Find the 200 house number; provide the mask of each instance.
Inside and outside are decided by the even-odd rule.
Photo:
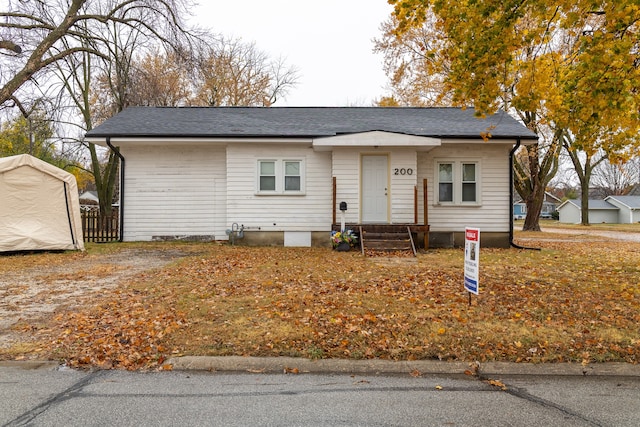
[[[394,175],[412,175],[413,173],[413,169],[411,168],[394,168]]]

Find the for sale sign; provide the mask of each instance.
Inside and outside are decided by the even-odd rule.
[[[480,239],[480,230],[476,228],[465,228],[465,257],[464,280],[464,288],[469,292],[478,295],[479,291],[479,261]]]

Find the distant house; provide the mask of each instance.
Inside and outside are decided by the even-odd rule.
[[[618,216],[618,223],[640,223],[640,196],[627,196],[609,196],[604,200],[615,206],[619,209]]]
[[[640,196],[609,196],[603,200],[595,199],[589,199],[589,223],[636,223],[640,222]],[[575,199],[566,201],[558,207],[559,219],[562,223],[581,223],[581,207],[579,199]]]
[[[300,107],[253,108],[249,107],[174,108],[134,107],[125,110],[87,133],[88,141],[108,147],[124,159],[120,197],[124,241],[138,241],[183,238],[228,240],[230,230],[243,228],[241,244],[258,244],[296,246],[328,245],[331,230],[340,225],[342,214],[349,227],[370,226],[401,227],[405,230],[427,230],[430,246],[463,245],[465,226],[481,228],[483,245],[508,247],[512,236],[512,218],[510,171],[513,152],[519,145],[537,142],[537,135],[503,111],[485,119],[476,118],[473,109],[447,108]]]
[[[95,191],[86,191],[79,195],[79,198],[82,204],[83,201],[98,203],[99,199],[98,197],[98,193]]]
[[[545,219],[549,219],[553,217],[553,213],[557,211],[557,207],[562,201],[549,192],[545,192],[543,204],[541,211],[540,217]],[[527,208],[526,204],[522,199],[518,197],[515,202],[513,208],[513,218],[517,220],[524,219],[527,213]]]

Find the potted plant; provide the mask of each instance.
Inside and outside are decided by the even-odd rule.
[[[333,248],[339,251],[349,251],[357,242],[358,237],[352,230],[348,229],[342,232],[338,231],[333,231],[331,235],[331,240]]]

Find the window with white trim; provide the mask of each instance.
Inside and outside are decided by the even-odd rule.
[[[296,159],[277,159],[258,160],[258,173],[257,192],[260,194],[300,194],[304,192],[304,164],[302,160]]]
[[[437,189],[437,203],[442,204],[480,204],[479,191],[479,162],[475,161],[448,161],[437,161],[436,173],[436,177],[438,184]]]

